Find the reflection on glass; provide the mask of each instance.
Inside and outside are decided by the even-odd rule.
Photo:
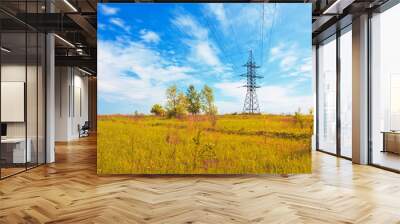
[[[347,157],[352,158],[352,34],[350,29],[348,32],[342,34],[340,38],[340,88],[340,110],[341,132],[341,155]]]
[[[37,79],[38,85],[37,87],[38,91],[38,106],[37,104],[38,110],[38,135],[37,137],[38,141],[37,146],[38,144],[38,155],[37,159],[39,164],[45,163],[45,69],[44,71],[45,63],[45,56],[46,58],[45,49],[45,35],[39,32],[38,39],[39,37],[38,44],[38,75]]]
[[[2,47],[6,47],[9,51],[2,51],[1,62],[1,120],[3,132],[1,142],[1,153],[2,169],[1,171],[2,177],[8,176],[25,170],[26,162],[30,162],[31,156],[30,145],[26,143],[26,130],[25,107],[26,75],[26,37],[25,33],[1,33],[1,41]]]
[[[28,55],[27,59],[27,109],[27,143],[29,144],[28,148],[30,148],[30,160],[27,164],[27,168],[33,167],[37,165],[37,78],[38,74],[37,65],[38,58],[37,57],[37,34],[34,32],[28,32],[27,35],[27,51]]]
[[[397,5],[380,14],[376,14],[372,19],[372,50],[375,54],[372,54],[372,78],[371,82],[372,88],[371,98],[372,142],[372,163],[392,169],[400,170],[400,102],[400,65],[399,61],[400,43],[399,45],[400,34],[398,31],[398,21],[400,21],[400,5]]]
[[[318,138],[319,149],[325,151],[332,153],[336,153],[336,42],[334,38],[331,40],[324,44],[319,46],[318,51],[318,61],[319,65],[318,67],[319,81],[318,79],[319,87],[319,99],[318,116],[319,128],[318,126],[319,140]]]
[[[398,74],[391,74],[390,91],[390,101],[391,99],[390,108],[390,122],[391,130],[400,130],[400,99],[399,101],[400,93],[400,73]]]
[[[6,177],[45,162],[45,78],[44,74],[45,56],[45,35],[36,31],[8,16],[0,11],[0,16],[3,21],[13,21],[12,30],[7,29],[6,23],[0,23],[0,43],[2,48],[0,61],[1,71],[1,123],[2,137],[0,147],[0,178]],[[6,7],[10,11],[21,15],[26,12],[31,13],[44,13],[45,7],[45,0],[36,0],[34,1],[1,1],[0,7]]]

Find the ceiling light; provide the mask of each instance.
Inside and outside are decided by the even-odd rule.
[[[67,4],[74,12],[78,12],[78,11],[68,0],[64,0],[65,4]]]
[[[90,76],[93,75],[87,71],[82,69],[78,67],[78,71],[79,70],[84,73]]]
[[[12,51],[6,48],[2,47],[1,46],[1,51],[3,51],[7,53],[10,53]]]
[[[56,34],[53,35],[65,43],[73,48],[75,48],[75,45],[74,45],[70,42],[60,36]]]

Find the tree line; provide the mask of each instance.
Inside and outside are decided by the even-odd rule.
[[[176,85],[173,85],[166,89],[166,98],[167,102],[164,108],[161,104],[154,104],[151,109],[151,113],[158,116],[177,117],[183,116],[189,113],[193,115],[203,113],[207,115],[217,115],[217,108],[214,102],[214,95],[213,91],[209,86],[205,85],[202,90],[198,91],[196,89],[193,85],[189,85],[185,93],[178,89]]]

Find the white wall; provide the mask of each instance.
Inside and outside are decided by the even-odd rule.
[[[70,141],[79,138],[78,125],[83,125],[85,121],[88,121],[88,78],[81,72],[78,69],[70,67],[56,67],[55,98],[55,139],[57,141]]]
[[[68,112],[69,105],[68,101],[70,100],[68,95],[70,80],[69,72],[69,68],[65,67],[56,67],[55,70],[55,114],[54,112],[55,118],[55,141],[68,141],[68,132],[69,127],[68,123],[69,111]]]
[[[26,78],[26,70],[28,73],[28,78],[27,99],[27,109],[28,131],[28,138],[30,133],[29,131],[32,126],[32,130],[35,130],[35,136],[36,134],[36,123],[37,117],[36,113],[32,112],[33,110],[36,112],[37,102],[36,84],[36,80],[31,77],[31,74],[34,74],[36,77],[36,66],[29,66],[25,67],[25,65],[15,64],[3,64],[1,68],[1,75],[2,73],[1,82],[22,82],[26,83],[25,76]],[[25,122],[7,122],[7,133],[9,137],[25,137]],[[0,108],[3,110],[7,110],[7,108]],[[40,108],[43,105],[39,105]],[[5,95],[1,97],[6,97]],[[30,123],[35,122],[32,124]],[[24,110],[24,108],[21,109]]]
[[[36,158],[39,158],[39,163],[44,163],[44,150],[45,145],[44,138],[45,131],[44,130],[45,123],[44,116],[44,86],[42,68],[30,65],[25,66],[25,64],[11,63],[6,63],[1,65],[2,82],[22,82],[26,84],[26,108],[24,101],[22,107],[18,108],[11,108],[3,106],[1,109],[3,114],[6,113],[22,113],[22,121],[18,122],[5,122],[7,125],[7,137],[12,138],[24,138],[25,134],[29,140],[30,147],[32,152],[32,161],[36,163]],[[9,98],[6,94],[8,94],[2,90],[2,98]],[[20,90],[20,94],[24,94],[24,90]],[[26,112],[27,117],[26,121],[24,117],[25,112]],[[13,110],[21,110],[19,111],[11,111]]]

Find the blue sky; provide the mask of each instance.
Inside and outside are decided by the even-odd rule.
[[[275,4],[269,3],[233,4],[211,3],[203,4],[109,3],[98,3],[98,74],[99,114],[130,113],[136,111],[147,114],[154,103],[165,103],[165,91],[167,87],[175,84],[184,91],[189,84],[193,84],[197,89],[201,89],[205,83],[213,88],[219,113],[242,112],[246,89],[239,87],[245,84],[245,80],[240,75],[246,71],[242,65],[246,63],[250,49],[252,50],[256,63],[262,67],[258,69],[258,74],[265,77],[258,82],[261,87],[257,91],[261,112],[272,113],[292,113],[299,108],[305,111],[312,107],[311,44],[311,4]]]

